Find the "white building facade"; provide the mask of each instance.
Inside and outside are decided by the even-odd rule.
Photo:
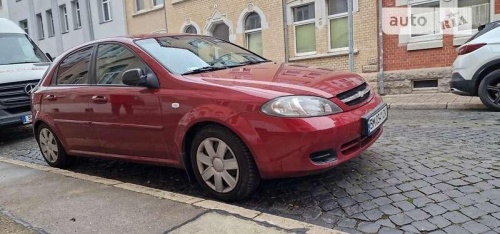
[[[0,0],[0,18],[9,18],[8,9],[8,5],[7,0]]]
[[[35,43],[37,43],[42,50],[49,53],[54,57],[73,47],[92,40],[115,36],[120,36],[127,35],[127,28],[124,5],[122,0],[2,0],[8,2],[8,18],[12,21],[16,23],[28,33]]]

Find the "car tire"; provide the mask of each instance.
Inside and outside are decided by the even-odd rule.
[[[43,157],[46,162],[52,167],[60,168],[64,168],[68,166],[73,162],[72,157],[68,156],[60,141],[51,128],[46,125],[42,123],[37,129],[36,134],[36,138]]]
[[[253,157],[248,148],[238,136],[228,129],[217,125],[210,125],[201,129],[194,137],[191,145],[190,156],[192,168],[198,183],[212,195],[219,200],[228,201],[238,201],[246,198],[254,192],[260,183],[260,176]]]
[[[478,89],[479,96],[484,105],[488,107],[491,111],[500,111],[500,70],[496,70],[496,71],[489,73],[482,81],[479,86],[479,91]]]

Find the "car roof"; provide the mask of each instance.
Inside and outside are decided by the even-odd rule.
[[[14,33],[25,34],[27,33],[23,30],[16,24],[8,19],[4,18],[0,18],[0,33]]]

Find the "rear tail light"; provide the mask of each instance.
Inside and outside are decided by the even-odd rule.
[[[487,44],[485,43],[480,43],[476,44],[466,45],[462,47],[458,50],[458,55],[462,55],[470,53],[476,50],[481,48]]]

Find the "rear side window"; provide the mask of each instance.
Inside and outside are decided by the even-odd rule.
[[[145,71],[146,66],[133,52],[121,45],[115,44],[106,44],[102,45],[99,45],[97,54],[96,69],[96,77],[97,85],[124,85],[122,82],[122,76],[124,72],[131,69],[135,69],[139,68]]]
[[[465,43],[467,43],[481,36],[494,29],[499,27],[500,25],[500,21],[497,21],[481,26],[477,29],[480,30]]]
[[[56,82],[57,85],[81,85],[90,84],[89,73],[90,58],[92,53],[93,47],[88,47],[75,52],[66,57],[61,63],[59,67]]]

